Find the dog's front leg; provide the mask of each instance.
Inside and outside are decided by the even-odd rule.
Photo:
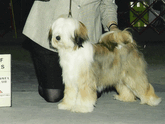
[[[94,108],[95,102],[96,104],[97,96],[96,90],[95,86],[90,86],[89,84],[83,83],[85,84],[79,85],[78,90],[78,92],[75,106],[70,110],[73,112],[78,112],[85,113],[92,112]]]
[[[58,103],[58,108],[64,110],[71,110],[72,108],[75,104],[76,99],[77,95],[77,87],[75,86],[70,86],[69,84],[69,87],[66,83],[64,93],[64,97],[61,103],[59,105]]]

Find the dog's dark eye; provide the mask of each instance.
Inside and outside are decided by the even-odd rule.
[[[56,40],[60,41],[59,40],[61,39],[60,36],[56,36]]]

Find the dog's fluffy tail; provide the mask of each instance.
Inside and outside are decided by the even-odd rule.
[[[105,46],[109,49],[113,49],[111,48],[112,46],[117,47],[118,45],[122,46],[125,46],[126,44],[127,48],[132,48],[136,49],[137,47],[137,45],[134,39],[133,38],[132,34],[129,30],[131,29],[129,28],[125,28],[127,29],[121,30],[117,29],[113,31],[108,32],[102,35],[99,41],[99,44],[101,44]]]
[[[128,28],[124,29],[123,31],[119,30],[114,31],[113,35],[116,42],[117,41],[119,43],[129,44],[128,43],[136,44],[134,40],[133,39],[132,35],[130,31],[127,31],[130,29]]]

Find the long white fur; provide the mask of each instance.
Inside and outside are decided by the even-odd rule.
[[[70,84],[74,83],[75,85],[77,82],[77,80],[79,76],[79,74],[83,68],[84,67],[90,68],[88,67],[90,67],[92,62],[93,62],[93,46],[88,42],[83,44],[83,48],[81,48],[77,50],[76,49],[76,53],[74,50],[70,50],[66,49],[59,50],[59,56],[61,57],[60,62],[60,66],[61,64],[62,68],[66,68],[64,69],[62,74],[64,78],[63,77],[63,82],[64,80],[65,84],[69,83]]]

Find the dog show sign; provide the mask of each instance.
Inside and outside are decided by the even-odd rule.
[[[5,107],[9,106],[10,108],[11,104],[11,55],[9,54],[0,54],[0,107]]]

